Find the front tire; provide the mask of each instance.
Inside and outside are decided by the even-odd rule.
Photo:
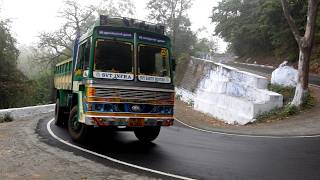
[[[54,124],[58,126],[63,126],[63,125],[65,121],[66,116],[64,115],[65,111],[63,107],[60,106],[60,102],[59,98],[56,99],[55,112],[55,119]]]
[[[68,130],[71,137],[73,141],[78,142],[83,142],[85,141],[88,134],[89,128],[91,128],[87,125],[79,122],[78,119],[78,110],[77,106],[74,106],[71,111],[70,114],[68,122]]]
[[[159,126],[156,126],[152,127],[144,127],[135,129],[134,132],[135,136],[141,141],[146,143],[151,142],[157,138],[160,132],[161,127]]]

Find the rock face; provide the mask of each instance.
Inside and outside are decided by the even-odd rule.
[[[261,76],[246,72],[221,64],[197,58],[192,58],[189,63],[183,79],[176,91],[183,101],[193,104],[194,109],[208,114],[229,124],[245,124],[254,121],[256,116],[262,113],[283,105],[283,99],[282,95],[267,90],[268,80]]]
[[[297,83],[298,79],[298,71],[292,67],[291,66],[287,66],[287,64],[288,63],[284,62],[276,69],[272,72],[271,83],[274,84],[280,85],[288,87],[295,87]]]

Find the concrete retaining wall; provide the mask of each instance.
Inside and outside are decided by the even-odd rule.
[[[48,105],[44,105],[34,106],[18,108],[5,109],[1,109],[0,112],[0,117],[4,117],[7,113],[8,114],[13,118],[19,118],[24,117],[31,116],[43,113],[53,112],[54,110],[55,104],[50,104]]]
[[[194,109],[208,114],[229,124],[245,124],[254,121],[256,116],[262,113],[270,110],[274,108],[283,106],[283,99],[282,95],[272,92],[267,90],[268,80],[264,77],[254,74],[238,70],[238,69],[210,61],[197,58],[192,58],[189,63],[183,79],[179,87],[176,88],[176,93],[180,96],[183,101],[191,103],[194,105]]]

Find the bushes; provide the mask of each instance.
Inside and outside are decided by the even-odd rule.
[[[0,86],[2,90],[0,93],[1,100],[0,103],[0,109],[4,109],[11,108],[29,106],[43,104],[48,104],[51,100],[52,89],[51,91],[52,84],[51,86],[52,81],[50,80],[51,76],[42,75],[38,79],[32,80],[28,80],[25,78],[21,80],[16,75],[16,79],[2,81]]]
[[[3,116],[5,117],[0,117],[0,123],[9,122],[13,121],[13,119],[9,113],[8,113]]]
[[[295,93],[295,88],[293,87],[286,87],[279,85],[269,84],[268,86],[268,90],[278,93],[282,95],[283,95],[283,104],[285,104],[285,105],[292,101],[293,98]]]
[[[311,94],[308,94],[307,98],[300,108],[293,106],[289,104],[293,98],[295,93],[295,88],[289,87],[285,87],[278,85],[271,85],[271,83],[268,87],[269,90],[276,92],[283,95],[284,99],[284,104],[285,106],[281,108],[277,108],[270,110],[272,111],[266,112],[261,114],[256,117],[256,122],[266,122],[276,120],[281,120],[289,117],[290,116],[298,114],[301,111],[312,108],[315,104],[316,103],[315,98],[312,97]]]
[[[301,106],[302,109],[309,109],[315,106],[316,104],[316,100],[309,92],[306,99]]]
[[[32,80],[28,79],[17,67],[17,59],[19,55],[19,51],[16,46],[16,41],[14,37],[12,37],[8,24],[7,25],[8,21],[4,21],[0,20],[0,109],[19,107],[34,105],[41,103],[48,102],[46,96],[49,94],[47,90],[51,82],[46,79]],[[40,74],[40,78],[42,77]],[[28,70],[31,71],[31,69]]]

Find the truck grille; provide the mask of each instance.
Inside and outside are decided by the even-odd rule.
[[[173,93],[171,92],[167,92],[147,91],[142,90],[122,89],[112,89],[96,87],[96,95],[97,97],[112,98],[131,99],[148,100],[167,100],[172,99],[173,95]]]

